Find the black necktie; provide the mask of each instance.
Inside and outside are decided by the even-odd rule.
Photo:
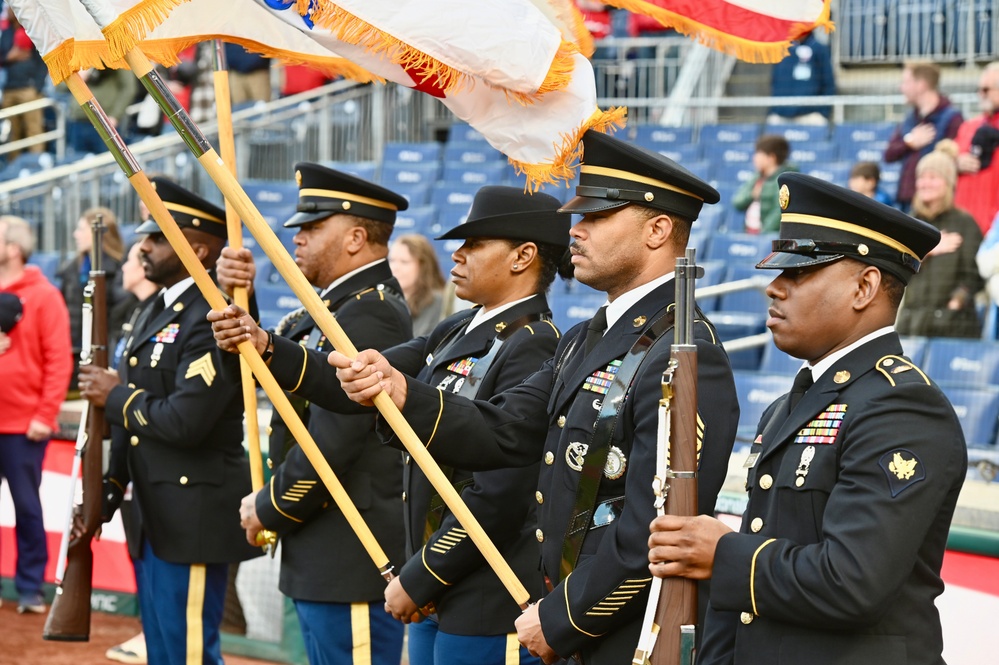
[[[607,327],[606,305],[599,308],[589,323],[584,345],[584,356],[589,354],[602,337]]]
[[[151,305],[148,320],[152,320],[165,310],[165,294],[161,291]]]
[[[788,413],[791,413],[807,390],[812,386],[813,382],[812,373],[810,368],[804,366],[796,375],[789,394],[788,407]]]

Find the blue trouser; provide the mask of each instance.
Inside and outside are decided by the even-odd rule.
[[[523,665],[540,665],[540,659],[531,656],[527,650],[519,644],[515,633],[491,636],[469,636],[449,634],[439,630],[437,622],[429,618],[419,623],[409,624],[408,651],[410,665],[506,665],[513,662]]]
[[[142,562],[137,574],[141,621],[145,637],[148,665],[223,665],[219,629],[221,624],[228,574],[228,564],[179,564],[167,562],[155,556],[147,539],[143,546]]]
[[[368,603],[334,603],[294,600],[310,665],[340,665],[368,663],[372,665],[399,665],[402,655],[404,625],[394,619],[384,611],[384,603],[380,601]]]
[[[48,441],[30,441],[25,434],[0,434],[0,479],[6,479],[13,502],[17,551],[15,575],[15,587],[22,598],[32,598],[41,595],[45,568],[48,560],[47,542],[39,491],[41,481],[43,460]]]

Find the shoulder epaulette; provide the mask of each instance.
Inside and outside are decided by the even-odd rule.
[[[921,369],[910,360],[902,356],[894,355],[887,355],[878,360],[876,368],[889,382],[893,386],[903,383],[924,383],[928,385],[931,383],[929,379]]]

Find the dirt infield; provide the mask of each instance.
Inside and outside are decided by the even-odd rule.
[[[106,659],[104,655],[107,649],[128,639],[140,631],[138,618],[94,612],[91,618],[91,633],[89,642],[56,642],[43,640],[41,636],[45,621],[45,615],[16,614],[16,601],[4,601],[0,611],[0,665],[111,665],[112,661]],[[277,665],[272,663],[235,656],[225,655],[224,659],[227,665]]]

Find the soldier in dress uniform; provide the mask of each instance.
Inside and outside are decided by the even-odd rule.
[[[942,665],[942,634],[934,599],[944,590],[940,570],[950,524],[968,461],[960,423],[943,392],[905,356],[893,326],[906,283],[941,237],[936,228],[871,199],[803,174],[780,175],[781,230],[770,255],[756,267],[782,271],[767,288],[772,301],[767,322],[778,348],[805,361],[790,392],[765,410],[747,462],[749,499],[739,534],[710,517],[657,519],[652,526],[650,567],[657,576],[713,577],[700,663],[877,663],[881,665]]]
[[[274,473],[268,484],[242,501],[241,516],[250,543],[261,529],[275,531],[281,539],[282,562],[279,587],[295,603],[310,663],[366,663],[399,665],[405,628],[382,611],[384,580],[301,448],[295,443],[283,422],[272,422],[269,450]],[[398,211],[407,209],[406,199],[386,189],[350,175],[315,164],[301,162],[295,166],[299,192],[298,212],[283,225],[295,229],[295,261],[308,281],[321,290],[321,297],[349,338],[383,350],[412,338],[411,318],[400,288],[387,263],[388,243]],[[391,562],[403,562],[402,460],[400,452],[377,444],[372,414],[342,415],[319,408],[298,396],[297,376],[284,384],[312,436]],[[271,335],[262,330],[261,354],[274,371],[286,362],[270,355],[285,342],[289,361],[300,363],[307,350],[328,353],[332,346],[304,308],[286,315]],[[219,263],[219,283],[226,292],[242,285],[252,290],[255,269],[250,251],[226,249]],[[239,376],[237,357],[220,353],[227,375]],[[234,306],[232,310],[250,321],[246,314]],[[213,322],[224,315],[213,311]]]
[[[144,235],[139,250],[146,278],[163,288],[141,315],[127,340],[117,372],[88,366],[81,368],[81,394],[96,406],[104,406],[112,437],[109,469],[104,480],[106,521],[119,506],[129,480],[133,483],[133,518],[141,524],[141,574],[136,577],[149,665],[222,664],[219,633],[229,565],[260,554],[260,550],[247,544],[237,516],[241,499],[250,488],[249,466],[242,443],[242,405],[238,384],[219,379],[211,328],[205,318],[210,308],[157,224],[150,219],[135,230]],[[226,240],[225,211],[167,180],[155,177],[154,186],[203,265],[213,267]]]
[[[558,658],[575,658],[590,665],[627,663],[633,656],[648,595],[647,530],[655,511],[652,492],[658,428],[657,407],[672,340],[675,259],[684,253],[690,229],[703,204],[719,201],[715,189],[667,158],[592,131],[584,135],[584,154],[576,196],[561,211],[583,215],[570,231],[572,259],[578,281],[607,293],[608,302],[591,321],[574,327],[561,340],[553,358],[525,382],[490,399],[473,402],[406,378],[373,352],[363,352],[355,362],[333,353],[345,391],[364,403],[381,389],[387,390],[434,456],[443,462],[477,470],[543,461],[536,494],[539,519],[535,537],[541,545],[541,567],[550,588],[548,594],[516,620],[520,642],[549,664]],[[710,322],[699,314],[695,325],[702,441],[699,481],[700,509],[710,515],[726,472],[739,414],[730,364]]]
[[[520,383],[554,353],[560,334],[552,322],[546,294],[564,260],[568,242],[568,218],[557,213],[560,201],[543,193],[531,195],[516,187],[488,186],[478,190],[466,221],[437,238],[465,240],[453,255],[455,266],[451,272],[457,297],[479,305],[457,313],[441,322],[431,333],[384,352],[396,368],[444,392],[484,399]],[[408,561],[385,592],[385,610],[406,624],[423,607],[432,617],[409,627],[409,660],[412,665],[465,664],[471,656],[480,665],[538,662],[517,642],[514,622],[521,612],[420,469],[405,456],[404,494]],[[537,504],[533,493],[539,470],[538,461],[528,466],[477,473],[454,468],[444,470],[454,486],[536,600],[544,586],[538,567],[539,548],[535,536]],[[317,405],[340,412],[367,411],[345,397],[325,353],[312,353],[305,359],[288,344],[276,340],[272,365],[279,382],[301,381],[297,393]],[[218,343],[228,349],[249,338],[263,348],[267,338],[251,325],[229,319],[215,325],[217,339],[232,331],[233,335]]]

